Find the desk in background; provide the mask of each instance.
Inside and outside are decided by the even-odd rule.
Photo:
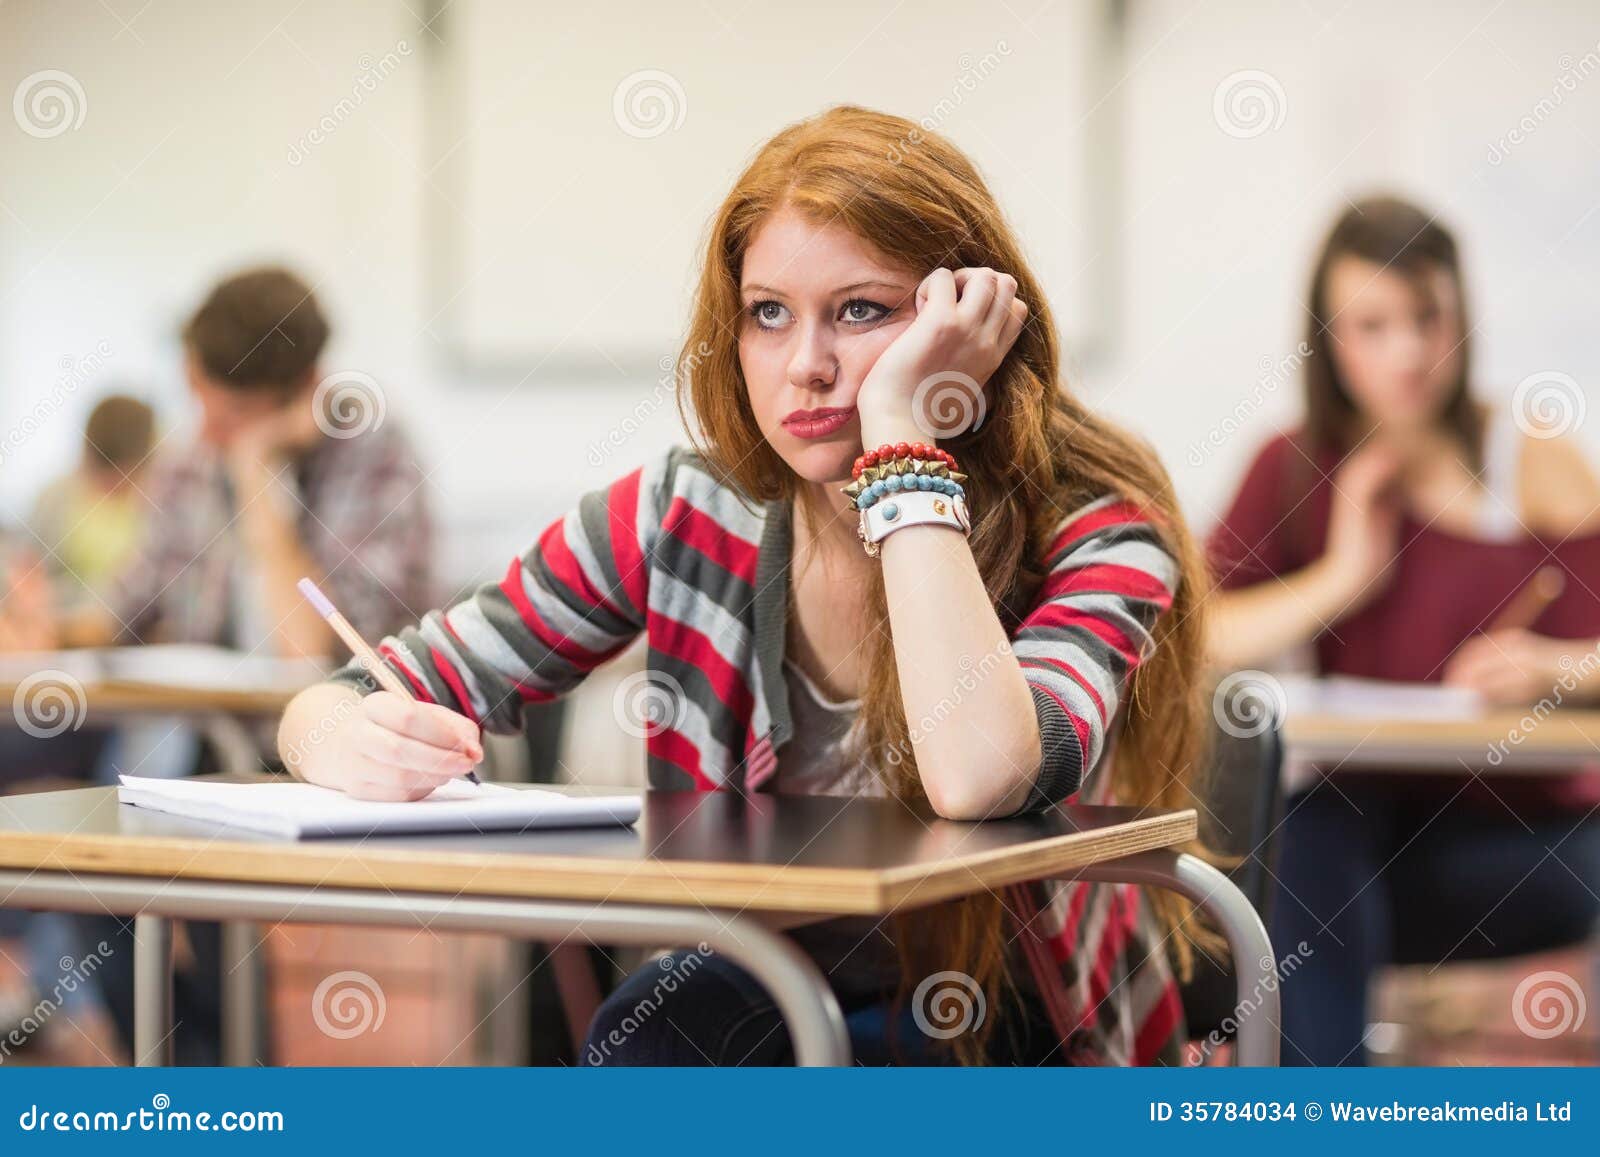
[[[198,645],[172,644],[0,655],[0,701],[10,705],[10,723],[37,735],[49,736],[90,723],[97,725],[140,716],[178,716],[189,722],[211,742],[226,772],[253,772],[260,769],[259,743],[250,724],[277,717],[297,691],[321,678],[321,667],[314,663]]]
[[[1558,709],[1540,718],[1527,711],[1496,709],[1469,720],[1403,719],[1290,713],[1284,729],[1287,748],[1291,758],[1356,770],[1384,769],[1431,770],[1460,774],[1464,767],[1498,776],[1600,768],[1600,711],[1589,709]],[[1496,763],[1491,753],[1500,753]]]
[[[1470,691],[1436,684],[1406,683],[1340,676],[1317,678],[1242,670],[1227,676],[1217,685],[1212,704],[1219,726],[1233,734],[1259,734],[1280,719],[1287,759],[1302,768],[1310,765],[1359,771],[1404,769],[1459,774],[1464,770],[1503,775],[1600,769],[1600,709],[1555,706],[1555,695],[1541,705],[1522,708],[1486,707]]]

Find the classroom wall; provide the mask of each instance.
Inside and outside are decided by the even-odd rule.
[[[349,0],[338,5],[229,4],[225,18],[202,0],[157,0],[141,11],[80,0],[0,6],[0,96],[42,69],[62,69],[82,82],[82,125],[44,138],[0,122],[0,514],[15,514],[73,453],[82,417],[103,383],[131,382],[180,414],[176,328],[206,281],[246,260],[286,259],[315,278],[340,329],[327,366],[370,374],[384,385],[389,415],[418,432],[453,546],[445,555],[454,579],[486,570],[589,487],[617,474],[678,437],[672,400],[649,376],[534,387],[462,370],[440,340],[430,279],[440,263],[427,222],[452,193],[422,130],[434,107],[427,79],[428,34],[401,0]],[[1348,194],[1382,185],[1430,199],[1461,232],[1472,268],[1481,382],[1504,397],[1527,374],[1559,370],[1588,390],[1600,374],[1592,328],[1600,223],[1590,204],[1600,117],[1600,13],[1578,0],[1531,3],[1190,3],[1130,0],[1124,55],[1091,114],[1117,127],[1098,159],[1111,168],[1117,213],[1096,251],[1116,303],[1105,343],[1078,366],[1078,387],[1154,441],[1198,519],[1208,518],[1269,426],[1294,417],[1293,351],[1301,333],[1304,272],[1320,231]],[[1266,95],[1266,128],[1217,113],[1218,85],[1247,69],[1269,74],[1235,81]],[[897,29],[849,6],[863,23],[863,52],[895,50]],[[1028,35],[1028,14],[1003,5],[994,18],[1008,36]],[[615,432],[619,448],[593,454]]]

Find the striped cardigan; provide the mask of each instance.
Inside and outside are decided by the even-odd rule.
[[[769,786],[791,723],[782,669],[791,527],[785,503],[749,501],[717,481],[695,451],[680,445],[582,499],[509,566],[502,580],[384,640],[378,649],[423,699],[459,710],[493,733],[518,733],[523,705],[562,696],[645,631],[648,647],[646,684],[639,689],[651,787],[697,790],[759,790]],[[1044,755],[1029,808],[1114,801],[1109,752],[1128,675],[1150,648],[1153,624],[1170,603],[1179,573],[1151,523],[1114,497],[1105,497],[1063,519],[1048,550],[1049,571],[1034,603],[1010,637],[1033,694]],[[1175,1063],[1182,1042],[1182,1013],[1168,961],[1140,889],[1130,885],[1050,883],[1010,886],[1004,898],[1018,943],[1073,1063]],[[369,692],[375,685],[351,665],[335,677]]]

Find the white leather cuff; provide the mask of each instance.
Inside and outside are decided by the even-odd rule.
[[[970,519],[964,498],[933,491],[908,491],[887,495],[860,513],[858,532],[868,555],[878,555],[881,540],[904,526],[931,524],[951,526],[965,534],[970,532]]]

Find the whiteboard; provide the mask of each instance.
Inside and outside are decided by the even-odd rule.
[[[837,103],[857,103],[896,113],[949,136],[973,157],[1023,240],[1023,248],[1045,285],[1069,343],[1088,341],[1103,323],[1108,293],[1095,291],[1107,236],[1091,153],[1105,122],[1092,91],[1105,91],[1104,5],[1059,4],[1023,18],[1002,6],[940,0],[901,6],[828,2],[792,10],[793,19],[772,20],[772,9],[733,4],[681,6],[622,0],[602,6],[529,5],[510,0],[455,0],[432,24],[439,37],[429,93],[431,217],[436,259],[431,329],[462,364],[538,379],[636,371],[672,353],[684,327],[706,225],[736,176],[762,142],[785,125]]]

